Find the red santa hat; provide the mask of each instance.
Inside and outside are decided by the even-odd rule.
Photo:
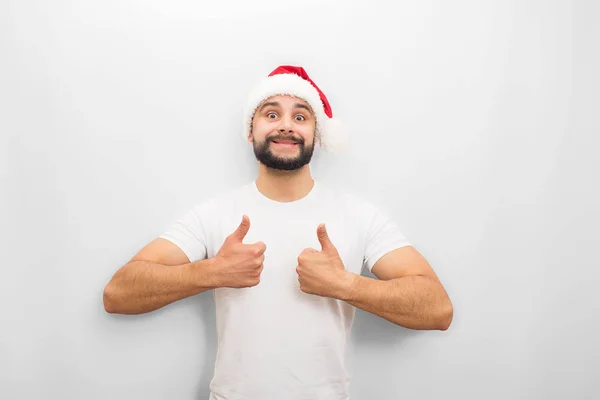
[[[316,121],[316,139],[323,150],[332,153],[340,153],[347,149],[347,136],[340,121],[334,118],[330,104],[325,95],[309,77],[303,67],[283,65],[278,67],[256,86],[249,96],[244,112],[243,138],[247,139],[251,130],[253,117],[258,107],[268,98],[278,95],[289,95],[302,99],[308,103],[313,110]]]

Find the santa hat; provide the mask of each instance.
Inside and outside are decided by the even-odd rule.
[[[333,118],[331,107],[325,95],[309,77],[305,70],[301,67],[284,65],[277,68],[258,84],[250,94],[244,112],[243,138],[247,139],[251,130],[253,117],[258,107],[268,98],[277,95],[288,95],[300,98],[307,102],[313,110],[316,121],[316,139],[323,150],[332,153],[342,153],[347,147],[347,136],[340,121]]]

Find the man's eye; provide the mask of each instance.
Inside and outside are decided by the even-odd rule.
[[[267,114],[267,117],[270,118],[276,118],[277,116],[277,114],[273,112],[271,112]]]
[[[305,117],[302,115],[297,115],[296,118],[296,120],[303,121],[305,120]]]

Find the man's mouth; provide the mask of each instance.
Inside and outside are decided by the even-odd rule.
[[[288,140],[273,140],[273,143],[282,144],[292,145],[299,144],[299,142]]]
[[[287,140],[282,139],[278,140],[272,140],[273,144],[274,147],[281,150],[294,150],[298,147],[299,147],[300,142],[299,142],[292,140]]]

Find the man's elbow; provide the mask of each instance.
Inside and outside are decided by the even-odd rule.
[[[453,307],[449,300],[447,306],[443,308],[443,310],[438,317],[438,330],[444,331],[448,330],[452,322],[453,318]]]
[[[115,297],[114,290],[110,283],[104,288],[103,295],[103,302],[104,308],[107,313],[113,314],[118,313],[118,309],[115,302]]]

